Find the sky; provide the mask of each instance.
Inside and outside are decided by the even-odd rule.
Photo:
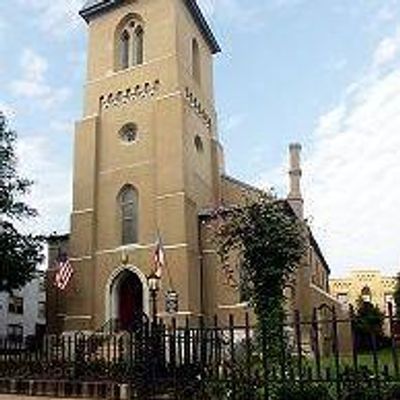
[[[215,58],[215,85],[220,137],[225,149],[227,173],[264,188],[273,187],[280,196],[287,196],[288,143],[299,142],[303,145],[303,189],[307,218],[335,276],[343,275],[352,268],[378,268],[391,275],[400,269],[400,0],[198,0],[224,51]],[[39,233],[65,232],[69,230],[72,190],[72,157],[74,122],[81,117],[86,58],[86,26],[77,14],[83,0],[2,0],[0,4],[0,106],[19,135],[18,152],[21,172],[36,181],[29,200],[40,211],[40,218],[29,223],[29,229]]]

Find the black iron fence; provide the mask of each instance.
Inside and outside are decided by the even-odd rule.
[[[315,310],[311,318],[302,321],[298,312],[281,327],[279,336],[272,337],[251,324],[249,315],[245,315],[240,321],[231,316],[225,322],[214,318],[211,322],[202,318],[187,320],[181,325],[173,318],[167,321],[158,320],[156,324],[144,321],[129,333],[110,329],[90,335],[81,333],[67,334],[59,336],[45,336],[41,341],[0,340],[0,392],[86,396],[129,399],[246,399],[281,400],[292,399],[345,400],[356,399],[393,400],[400,399],[400,373],[399,369],[400,337],[397,333],[398,324],[390,308],[383,325],[383,332],[372,329],[368,339],[361,337],[352,310],[346,318],[339,318],[334,308],[322,307]]]

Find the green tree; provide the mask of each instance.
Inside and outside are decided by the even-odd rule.
[[[42,238],[29,234],[20,233],[16,226],[16,222],[21,222],[35,216],[37,212],[23,201],[22,197],[28,192],[32,182],[19,176],[17,169],[17,159],[15,148],[17,133],[10,128],[4,115],[0,110],[0,291],[11,291],[22,287],[34,277],[38,264],[43,260],[42,249]]]
[[[287,203],[265,195],[255,201],[248,201],[246,205],[222,212],[222,221],[218,226],[216,237],[218,248],[223,264],[227,263],[233,254],[239,257],[242,270],[241,276],[247,280],[246,284],[247,296],[254,307],[261,330],[268,336],[269,348],[273,348],[272,341],[282,340],[282,324],[284,320],[284,289],[291,275],[299,264],[306,251],[307,233],[304,222],[297,218]]]
[[[355,316],[355,320],[354,327],[357,339],[357,345],[360,350],[372,350],[374,346],[374,340],[377,347],[380,346],[384,338],[383,323],[384,325],[384,315],[379,308],[371,303],[360,298]]]

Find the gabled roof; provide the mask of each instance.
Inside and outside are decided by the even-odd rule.
[[[197,26],[208,45],[212,53],[215,54],[221,51],[221,49],[211,29],[199,7],[196,0],[182,0],[192,16]],[[122,4],[123,0],[87,0],[83,7],[79,13],[85,20],[87,22],[100,14],[110,10],[113,8]]]

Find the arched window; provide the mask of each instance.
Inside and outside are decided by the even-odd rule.
[[[120,61],[121,69],[125,69],[129,67],[129,46],[130,36],[127,30],[124,30],[121,36],[120,43]]]
[[[194,79],[199,83],[200,83],[201,79],[201,68],[200,51],[198,43],[195,37],[192,41],[192,74]]]
[[[367,286],[366,286],[362,289],[361,294],[362,300],[365,302],[371,302],[372,300],[372,296],[371,289]]]
[[[135,16],[131,15],[124,19],[117,30],[119,56],[118,57],[118,69],[126,69],[130,67],[142,64],[144,56],[144,30],[141,22]]]
[[[133,54],[132,65],[139,65],[143,63],[143,30],[141,26],[140,25],[135,29],[133,39]]]
[[[196,135],[194,141],[197,152],[202,153],[204,152],[204,148],[202,140],[200,136],[198,135]]]
[[[138,242],[138,194],[136,189],[130,185],[126,185],[121,191],[119,195],[120,216],[121,232],[121,237],[122,245],[126,245],[136,243]]]

